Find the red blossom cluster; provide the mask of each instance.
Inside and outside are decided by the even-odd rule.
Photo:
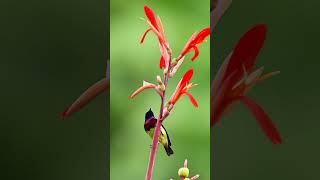
[[[187,53],[194,51],[194,56],[190,59],[193,61],[198,57],[199,53],[198,46],[204,41],[206,37],[210,35],[210,28],[205,28],[199,32],[195,32],[189,39],[186,44],[177,58],[172,58],[172,51],[166,38],[164,33],[164,29],[160,17],[155,15],[152,9],[147,6],[144,6],[144,11],[147,18],[146,22],[149,27],[145,32],[142,37],[140,43],[143,43],[146,37],[149,32],[153,32],[158,40],[160,52],[161,55],[159,65],[160,69],[164,69],[164,79],[165,83],[161,80],[160,76],[157,76],[158,85],[153,84],[143,80],[143,85],[130,95],[129,98],[131,99],[141,92],[146,89],[154,89],[162,97],[165,86],[164,85],[168,79],[174,76],[178,69],[181,65]],[[175,103],[179,100],[182,95],[186,95],[194,106],[198,108],[198,104],[195,99],[188,91],[188,90],[196,85],[196,84],[189,83],[193,75],[193,69],[189,69],[185,74],[178,84],[168,103],[169,111],[170,111]]]

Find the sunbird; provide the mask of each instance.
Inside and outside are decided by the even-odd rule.
[[[144,127],[146,133],[153,139],[155,128],[156,126],[157,120],[154,116],[154,115],[152,111],[150,107],[150,110],[145,114],[145,118]],[[171,148],[171,144],[168,133],[167,132],[164,126],[162,124],[161,129],[161,133],[159,139],[159,141],[163,146],[168,156],[170,156],[172,153],[173,155],[173,150]]]

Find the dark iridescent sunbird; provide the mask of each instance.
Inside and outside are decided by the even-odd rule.
[[[153,139],[154,132],[157,120],[154,116],[153,112],[152,111],[150,107],[150,110],[146,113],[145,118],[144,128],[147,134]],[[163,145],[168,156],[170,156],[172,153],[173,155],[173,150],[171,148],[171,144],[168,133],[167,132],[163,125],[161,127],[161,133],[159,138],[159,142]]]

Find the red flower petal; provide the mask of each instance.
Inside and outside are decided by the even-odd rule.
[[[188,40],[180,54],[179,53],[178,59],[180,59],[185,56],[186,53],[188,53],[191,47],[190,44],[191,44],[193,40],[196,35],[196,33],[192,34],[192,35]]]
[[[165,66],[165,60],[162,55],[160,59],[160,65],[159,63],[160,69],[161,69],[165,68],[166,64]]]
[[[148,33],[149,32],[153,29],[149,28],[150,29],[146,30],[142,37],[140,41],[140,45],[141,44],[143,43],[145,38]]]
[[[151,9],[146,5],[145,4],[144,9],[145,13],[147,17],[153,26],[158,30],[158,26],[154,13],[152,9]]]
[[[187,96],[193,105],[197,108],[198,108],[198,104],[196,100],[194,98],[190,93],[186,92],[185,95],[187,95]]]
[[[183,57],[184,56],[192,49],[196,50],[195,51],[195,53],[193,57],[192,56],[192,61],[194,61],[196,57],[197,57],[199,53],[197,47],[197,46],[203,42],[208,35],[210,35],[210,29],[209,27],[204,29],[198,33],[194,33],[191,37],[187,42],[185,46],[182,51],[178,57],[178,59]]]
[[[193,75],[193,69],[189,69],[184,75],[178,84],[175,90],[170,99],[170,103],[175,104],[177,100],[181,97],[183,88],[188,84]]]
[[[195,39],[195,44],[199,44],[202,43],[207,36],[210,35],[210,28],[208,28],[210,27],[206,28],[199,32],[196,38]]]
[[[210,93],[214,94],[210,96],[216,97],[215,96],[215,95],[218,90],[218,88],[220,88],[225,81],[226,81],[227,77],[226,71],[229,63],[230,58],[232,55],[232,51],[223,62],[215,76],[214,80],[213,81],[212,88],[212,92]],[[226,77],[225,78],[225,79],[222,78]]]
[[[226,74],[230,74],[231,72],[239,70],[236,76],[238,77],[242,76],[243,70],[242,72],[243,66],[243,64],[247,72],[251,72],[253,66],[255,62],[255,60],[259,52],[263,46],[265,40],[267,28],[265,24],[259,24],[250,29],[250,30],[243,35],[237,44],[230,59],[230,61],[227,69]]]
[[[199,50],[198,50],[197,46],[195,46],[193,48],[194,50],[194,54],[192,58],[190,59],[193,61],[197,58],[199,54]]]
[[[235,99],[231,99],[227,97],[228,93],[232,90],[233,85],[231,80],[232,80],[235,73],[233,73],[227,77],[226,80],[221,83],[221,87],[216,89],[214,86],[212,90],[213,91],[210,98],[211,107],[210,116],[210,125],[211,127],[216,124],[231,105],[232,104],[237,100]]]
[[[160,69],[165,68],[166,68],[167,64],[168,66],[168,61],[170,57],[167,51],[167,49],[166,49],[164,44],[160,43],[159,42],[159,47],[161,55],[160,64]]]
[[[147,23],[150,27],[150,28],[155,34],[158,38],[160,43],[165,43],[164,35],[161,34],[157,29],[157,28],[152,25],[150,21],[147,21]]]
[[[182,87],[186,86],[189,82],[193,75],[193,69],[189,69],[184,75],[180,82],[179,86],[183,86]]]
[[[251,112],[255,117],[260,126],[263,131],[272,142],[272,143],[277,144],[281,144],[282,141],[279,133],[277,129],[269,117],[263,109],[251,99],[245,96],[242,96],[240,100],[249,108]]]

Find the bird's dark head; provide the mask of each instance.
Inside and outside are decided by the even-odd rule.
[[[154,115],[151,109],[151,107],[147,113],[146,111],[145,117],[145,121],[147,121],[149,119],[154,118]]]

